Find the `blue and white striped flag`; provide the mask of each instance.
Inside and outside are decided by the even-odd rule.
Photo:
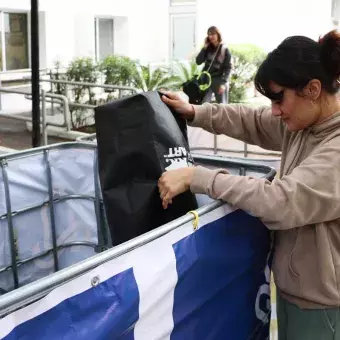
[[[93,270],[55,289],[44,298],[7,316],[0,320],[0,338],[7,340],[45,339],[52,340],[104,340],[108,339],[137,340],[261,340],[269,339],[270,304],[269,297],[269,263],[270,235],[265,226],[257,219],[240,210],[232,210],[229,205],[224,205],[200,217],[198,230],[194,231],[190,222],[147,244],[99,266]],[[96,278],[100,283],[93,287],[90,283]]]

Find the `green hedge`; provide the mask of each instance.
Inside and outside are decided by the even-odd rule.
[[[254,45],[248,44],[239,44],[237,45],[231,45],[229,46],[232,56],[232,65],[233,67],[231,75],[230,84],[230,88],[229,103],[235,103],[244,102],[246,99],[246,94],[247,90],[252,83],[257,69],[265,58],[266,54],[263,50],[258,47]]]
[[[198,67],[194,60],[187,62],[175,62],[169,66],[164,66],[152,67],[149,65],[142,65],[139,61],[123,56],[114,55],[106,58],[100,63],[94,62],[92,58],[76,58],[67,67],[65,72],[61,72],[61,65],[57,62],[54,70],[50,74],[51,79],[55,79],[73,81],[94,83],[98,82],[102,82],[113,85],[130,86],[142,91],[152,91],[160,89],[166,89],[179,90],[184,82],[190,79],[201,72],[202,67]],[[257,68],[265,57],[265,52],[256,46],[247,44],[241,45],[229,45],[232,56],[232,69],[230,81],[230,88],[229,101],[232,103],[244,102],[246,98],[246,92],[253,80]],[[53,89],[54,93],[65,94],[70,97],[70,102],[82,103],[96,105],[111,99],[115,98],[115,91],[107,90],[107,96],[103,99],[97,99],[93,88],[85,86],[79,87],[67,87],[61,84],[54,84]],[[73,107],[70,108],[73,128],[78,128],[86,125],[87,117],[87,110]]]

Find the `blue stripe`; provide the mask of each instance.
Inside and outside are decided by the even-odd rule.
[[[132,268],[116,275],[95,287],[64,301],[52,309],[20,325],[4,338],[6,340],[31,340],[35,339],[58,340],[74,340],[78,339],[87,340],[105,340],[109,339],[134,340],[134,326],[139,317],[139,294]]]
[[[175,326],[171,336],[171,340],[234,340],[267,339],[269,335],[267,326],[257,319],[255,313],[255,302],[259,287],[265,283],[264,270],[266,263],[270,242],[269,232],[263,224],[257,219],[240,210],[238,210],[213,222],[173,245],[177,261],[178,283],[175,289],[174,304],[174,322]]]

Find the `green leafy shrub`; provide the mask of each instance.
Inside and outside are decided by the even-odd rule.
[[[51,80],[61,80],[90,83],[94,84],[104,81],[105,84],[113,85],[128,86],[133,87],[141,91],[153,91],[161,89],[170,89],[179,90],[184,82],[201,73],[202,67],[197,65],[194,59],[188,62],[183,62],[175,61],[170,67],[162,66],[153,67],[150,65],[143,65],[138,62],[127,57],[114,55],[106,58],[98,65],[92,58],[77,58],[72,61],[64,71],[59,61],[55,63],[55,67],[50,73]],[[245,44],[241,45],[229,45],[232,56],[232,70],[230,78],[230,85],[229,102],[234,103],[243,102],[246,98],[246,92],[253,80],[257,68],[265,57],[265,52],[261,49],[254,45]],[[65,95],[68,97],[70,103],[81,104],[99,105],[106,102],[117,98],[117,91],[113,90],[99,91],[94,87],[86,86],[77,86],[61,84],[53,84],[52,87],[54,93]],[[71,104],[70,109],[73,129],[78,129],[86,126],[93,117],[92,110],[81,108]]]
[[[232,70],[230,78],[229,101],[231,103],[238,103],[246,101],[246,96],[247,90],[252,83],[257,69],[264,59],[266,55],[264,51],[258,47],[254,45],[244,44],[239,45],[233,45],[229,46],[230,51],[232,55]]]
[[[94,62],[92,58],[84,58],[80,57],[72,60],[64,72],[60,61],[56,61],[54,69],[50,73],[50,80],[56,80],[90,83],[97,83],[100,75],[98,65]],[[69,103],[97,105],[96,94],[93,87],[84,85],[79,86],[66,84],[54,83],[53,86],[53,93],[64,95],[69,99]],[[73,129],[77,129],[87,124],[88,120],[91,119],[87,109],[81,108],[74,105],[70,104],[71,123]]]
[[[132,84],[133,80],[137,73],[136,66],[136,62],[129,58],[124,56],[119,56],[113,55],[109,56],[102,61],[99,67],[100,70],[105,77],[105,84],[128,86]]]

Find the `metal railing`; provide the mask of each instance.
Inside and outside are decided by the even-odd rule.
[[[118,90],[118,98],[122,98],[122,91],[130,91],[132,95],[138,92],[138,90],[132,87],[114,85],[100,84],[83,82],[71,81],[61,80],[45,79],[41,79],[41,82],[47,82],[51,84],[51,93],[53,93],[53,84],[58,84],[65,85],[64,94],[67,98],[68,97],[69,89],[70,86],[75,87],[85,87],[100,88],[110,90]],[[87,109],[93,109],[97,106],[94,105],[81,103],[70,102],[69,100],[69,106],[72,107]],[[52,112],[53,110],[53,101],[52,103]]]
[[[71,127],[72,123],[71,120],[70,107],[75,107],[87,109],[94,109],[96,105],[84,104],[70,102],[66,94],[68,94],[68,86],[81,86],[102,88],[119,91],[119,98],[122,97],[122,91],[129,91],[133,94],[138,92],[138,90],[132,87],[121,86],[91,83],[60,80],[41,79],[41,82],[48,82],[52,84],[61,84],[65,85],[64,95],[53,93],[53,86],[50,87],[52,92],[48,92],[45,90],[41,90],[41,121],[42,127],[43,145],[47,145],[48,141],[47,126],[66,127],[66,131],[71,131]],[[46,103],[52,103],[52,112],[54,108],[54,104],[62,105],[63,107],[64,123],[60,124],[52,122],[47,123],[46,114]],[[26,99],[32,100],[32,94],[25,91],[0,87],[0,93],[17,94],[24,95]],[[24,116],[16,114],[11,114],[1,113],[0,117],[16,120],[19,120],[28,122],[32,122],[31,117]],[[31,80],[28,76],[25,80]],[[1,102],[1,95],[0,97],[0,104]]]
[[[78,246],[94,248],[97,253],[109,248],[111,244],[103,205],[103,201],[100,194],[99,176],[98,171],[96,146],[87,144],[75,143],[71,143],[58,144],[46,147],[42,147],[24,151],[2,155],[0,157],[0,170],[2,174],[6,212],[0,215],[0,220],[7,220],[9,235],[11,261],[9,265],[0,269],[0,274],[11,270],[15,289],[20,286],[19,279],[19,268],[24,265],[33,261],[44,257],[52,253],[53,257],[53,268],[55,273],[60,270],[58,252],[62,249]],[[53,191],[52,171],[49,158],[49,151],[68,149],[72,147],[80,149],[93,150],[94,155],[93,160],[93,167],[94,195],[75,194],[55,195]],[[45,163],[45,171],[48,189],[48,196],[47,200],[40,203],[25,207],[19,210],[13,210],[13,198],[10,191],[11,188],[8,173],[8,167],[12,161],[36,155],[42,155]],[[97,233],[98,237],[96,243],[87,241],[76,241],[59,244],[57,242],[57,223],[55,213],[56,205],[67,200],[87,200],[93,202],[97,226]],[[52,247],[26,259],[17,259],[18,250],[13,218],[20,215],[43,208],[44,207],[49,207],[51,226]]]
[[[92,133],[92,134],[87,135],[89,136],[79,137],[78,136],[77,141],[82,142],[98,143],[97,142],[96,137],[96,133]]]
[[[53,84],[59,84],[77,86],[100,88],[114,90],[119,90],[119,91],[121,95],[121,91],[130,91],[133,93],[137,93],[138,91],[136,88],[132,87],[116,85],[102,84],[84,82],[72,81],[63,80],[45,79],[40,79],[41,82],[47,82]],[[66,88],[67,90],[67,85]]]
[[[122,98],[123,91],[128,91],[134,94],[138,93],[138,89],[132,87],[116,85],[102,84],[84,82],[74,81],[63,80],[49,79],[40,79],[40,83],[41,82],[51,83],[50,92],[48,92],[54,94],[53,84],[65,85],[65,88],[63,90],[65,96],[68,97],[70,86],[77,87],[100,88],[110,90],[118,90],[118,99]],[[86,104],[82,103],[77,103],[69,101],[69,107],[75,107],[89,109],[94,109],[95,105]],[[52,99],[52,112],[53,110],[54,101]],[[29,78],[26,79],[30,80]]]
[[[242,150],[232,149],[218,148],[217,143],[217,135],[214,135],[214,145],[211,149],[211,147],[190,147],[191,152],[192,151],[213,151],[213,154],[216,155],[220,152],[234,153],[238,154],[239,153],[243,153],[243,158],[248,158],[249,154],[253,154],[261,156],[271,156],[276,158],[280,158],[280,153],[271,152],[251,151],[248,150],[248,144],[244,142],[244,149]],[[91,133],[93,134],[89,134],[86,136],[77,138],[77,141],[81,142],[85,142],[96,143],[96,133]]]
[[[122,255],[138,247],[145,245],[193,220],[195,218],[190,214],[179,218],[158,228],[115,247],[95,255],[88,259],[52,274],[46,277],[0,296],[0,318],[11,312],[16,310],[43,297],[57,287],[87,272],[104,263]],[[271,181],[274,177],[276,173],[274,169],[268,166],[257,164],[253,164],[247,161],[236,161],[225,158],[201,155],[193,155],[194,159],[199,163],[203,165],[209,165],[220,168],[224,167],[230,170],[234,169],[240,175],[246,175],[248,171],[255,171],[261,176]],[[38,148],[4,156],[2,159],[16,159],[38,153],[45,153],[52,149],[75,147],[96,148],[96,144],[80,143],[70,142],[51,146]],[[222,201],[214,201],[196,210],[199,216],[203,215],[211,211],[224,204]],[[105,224],[105,230],[107,230],[106,221],[100,223],[99,217],[103,212],[100,208],[102,204],[102,199],[99,199],[99,187],[96,187],[96,196],[92,199],[97,202],[96,212],[98,224]],[[11,268],[17,265],[14,243],[15,241],[14,233],[11,237],[12,247],[12,263]],[[10,204],[8,204],[6,217],[10,219],[15,212],[11,211]],[[106,247],[107,241],[104,230],[104,239],[98,240],[98,245],[102,244]],[[98,167],[94,165],[94,177],[98,179]],[[50,195],[49,203],[54,202],[54,197]],[[13,227],[12,223],[9,219],[9,228]],[[5,199],[10,203],[8,194]],[[55,246],[51,251],[55,252]],[[40,254],[37,256],[44,256],[44,254]],[[96,158],[93,163],[97,162]],[[96,179],[95,183],[99,183]]]
[[[122,98],[122,91],[129,91],[133,94],[138,93],[138,89],[132,87],[113,85],[92,83],[72,81],[48,79],[40,79],[41,82],[46,82],[51,84],[50,92],[45,92],[45,99],[44,103],[48,102],[52,104],[52,113],[54,110],[54,104],[60,104],[60,98],[55,96],[61,96],[53,93],[53,84],[58,84],[65,85],[64,92],[64,97],[68,98],[69,86],[74,86],[79,87],[79,86],[96,88],[100,88],[119,91],[118,98]],[[192,147],[191,151],[212,151],[216,155],[220,152],[243,154],[244,159],[245,158],[252,154],[262,156],[267,156],[279,158],[282,154],[278,152],[271,152],[253,151],[249,150],[247,143],[244,143],[243,150],[220,148],[218,146],[218,136],[214,134],[213,141],[213,147]],[[67,131],[71,131],[71,117],[69,108],[73,107],[92,110],[97,106],[89,104],[70,102],[68,99],[68,105],[67,110],[64,103],[64,107],[68,112],[64,113],[65,121],[67,120],[66,115],[69,117],[67,121]],[[95,140],[95,134],[91,134],[88,136],[80,137],[76,140],[86,142]],[[31,95],[26,93],[26,99],[31,99]],[[24,80],[31,80],[28,77]],[[50,97],[50,100],[46,99]]]
[[[63,90],[64,96],[68,98],[69,90],[70,90],[70,86],[74,87],[78,87],[99,88],[110,90],[118,90],[118,99],[122,98],[123,91],[128,91],[132,94],[138,93],[138,89],[132,87],[116,85],[101,84],[84,82],[72,81],[64,80],[44,79],[40,79],[40,82],[46,82],[51,84],[50,91],[45,94],[54,94],[53,84],[65,85],[65,88]],[[92,110],[97,106],[95,105],[80,103],[72,102],[68,99],[68,106],[73,107],[85,109]],[[52,114],[54,111],[54,104],[59,104],[57,100],[57,102],[52,98],[50,102],[52,105]],[[31,100],[31,95],[27,95],[26,98]],[[30,80],[30,78],[25,78],[26,80]],[[71,116],[69,125],[71,125]]]
[[[71,120],[68,100],[66,96],[55,94],[47,93],[43,90],[41,90],[41,96],[40,94],[42,107],[41,114],[41,118],[43,141],[44,145],[48,145],[48,141],[47,126],[50,125],[60,127],[66,127],[67,131],[71,131]],[[61,103],[62,103],[64,108],[63,112],[64,118],[64,122],[61,124],[51,122],[47,124],[46,115],[46,98],[50,98],[57,99]],[[7,118],[5,119],[19,120],[28,122],[32,122],[32,117],[24,116],[16,114],[7,114],[1,112],[0,117]],[[21,91],[19,90],[0,87],[0,93],[16,94],[23,95],[29,94],[25,91]]]
[[[193,220],[191,213],[147,233],[101,253],[95,255],[84,261],[59,271],[48,276],[4,295],[0,296],[0,318],[26,305],[34,302],[45,296],[54,289],[63,284],[93,269],[134,249],[145,245]],[[197,210],[198,215],[201,216],[217,208],[224,204],[221,202],[214,202],[206,206]]]
[[[0,72],[0,88],[3,87],[3,83],[12,81],[14,82],[19,81],[19,82],[23,80],[26,81],[30,80],[30,78],[24,77],[26,76],[19,78],[14,75],[18,72],[18,70],[6,70],[8,71],[4,71]],[[42,68],[39,71],[41,76],[42,75],[47,75],[49,70],[51,69],[46,68]],[[27,73],[31,74],[31,69],[22,69],[24,70],[20,70],[20,73]],[[0,111],[2,111],[2,99],[0,95]],[[12,77],[9,75],[13,74],[14,76]],[[7,80],[6,77],[6,76],[8,76]]]
[[[281,157],[281,153],[277,152],[252,151],[248,149],[248,144],[244,142],[244,146],[243,150],[234,149],[218,148],[217,138],[214,138],[214,143],[213,147],[191,147],[190,150],[195,151],[212,151],[216,155],[220,152],[232,153],[241,154],[243,153],[243,157],[247,159],[250,154],[256,155],[263,156],[269,156],[278,158]],[[79,139],[80,141],[84,141],[86,140],[84,139],[89,137],[84,137]],[[215,134],[214,137],[218,137]]]

